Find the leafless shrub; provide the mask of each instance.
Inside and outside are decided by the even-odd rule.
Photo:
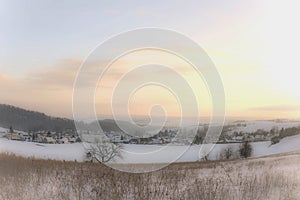
[[[92,162],[106,163],[118,157],[120,158],[122,157],[121,154],[122,145],[120,144],[114,144],[107,140],[101,140],[97,139],[94,143],[90,145],[90,147],[85,151],[87,151],[86,154],[87,160],[91,161]]]
[[[220,155],[220,159],[229,159],[233,157],[233,151],[231,147],[227,147],[222,150]]]
[[[235,150],[231,147],[224,147],[226,148],[222,149],[219,155],[219,159],[221,160],[230,159],[235,159],[240,158],[240,154],[238,150]]]

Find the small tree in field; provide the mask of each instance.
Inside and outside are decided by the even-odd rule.
[[[243,141],[243,145],[242,143],[239,150],[240,154],[240,156],[246,158],[250,157],[252,154],[252,147],[250,143],[248,142],[250,141],[245,141],[244,143]]]
[[[231,147],[226,147],[228,148],[223,149],[220,156],[221,159],[229,159],[233,157],[233,151]]]
[[[118,157],[120,158],[122,157],[121,154],[122,145],[118,144],[114,144],[107,140],[95,140],[95,141],[87,150],[86,156],[89,161],[93,162],[106,163],[113,160]]]

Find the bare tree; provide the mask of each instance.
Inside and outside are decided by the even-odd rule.
[[[209,155],[210,157],[209,153],[210,153],[209,149],[208,149],[204,147],[200,152],[200,156],[199,154],[200,158],[200,160],[203,161],[208,161],[209,159]]]
[[[229,159],[233,157],[233,151],[231,147],[226,147],[226,148],[222,150],[220,157],[222,159]]]
[[[123,148],[121,144],[114,144],[107,140],[98,140],[100,139],[96,140],[95,141],[87,150],[86,156],[89,161],[93,162],[106,163],[113,160],[113,159],[118,157],[121,158],[122,158],[121,153],[121,149]]]

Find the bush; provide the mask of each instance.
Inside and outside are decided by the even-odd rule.
[[[228,159],[233,158],[233,151],[231,147],[227,147],[225,148],[221,151],[220,158],[221,159]]]
[[[279,143],[281,138],[278,136],[274,136],[276,137],[271,138],[271,145],[273,145]]]
[[[245,141],[245,143],[244,141],[242,145],[241,145],[239,150],[240,154],[241,157],[246,158],[250,157],[252,154],[252,148],[251,144],[247,141]]]

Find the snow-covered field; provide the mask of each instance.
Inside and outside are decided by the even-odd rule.
[[[42,144],[40,143],[26,142],[9,140],[5,138],[0,138],[0,152],[12,153],[20,156],[29,157],[41,158],[45,159],[64,160],[75,161],[73,160],[83,161],[84,151],[83,145],[81,143],[67,144]]]
[[[200,159],[199,154],[202,145],[181,146],[140,145],[128,144],[123,146],[122,159],[115,160],[121,163],[156,163],[175,162],[196,161]],[[26,157],[31,157],[47,159],[75,161],[74,160],[81,162],[85,160],[85,148],[82,143],[68,144],[42,144],[29,142],[11,141],[1,137],[8,130],[0,127],[0,147],[0,152],[12,153],[18,155]],[[300,150],[300,135],[295,136],[282,139],[279,143],[271,146],[269,142],[256,142],[252,143],[253,151],[252,157],[256,157],[281,153]],[[254,132],[259,129],[262,129],[268,131],[275,127],[281,128],[296,127],[300,125],[300,121],[283,121],[276,120],[272,121],[257,121],[235,122],[230,124],[233,125],[243,124],[238,126],[235,126],[231,132],[237,131],[248,132]],[[237,152],[240,144],[234,143],[232,144],[216,144],[209,154],[209,159],[212,160],[219,159],[224,149],[231,147],[233,151]]]
[[[276,127],[280,130],[281,128],[285,128],[296,127],[300,126],[300,122],[298,121],[292,121],[268,120],[270,121],[264,120],[261,120],[257,121],[253,121],[237,122],[231,123],[227,125],[235,125],[240,124],[245,125],[247,126],[238,126],[236,127],[232,130],[228,132],[230,134],[234,132],[242,132],[249,133],[254,132],[259,129],[267,131],[269,131],[273,128]]]
[[[300,135],[283,138],[279,143],[272,145],[268,142],[258,142],[252,143],[253,151],[253,157],[260,157],[254,159],[240,159],[225,161],[192,162],[188,163],[175,163],[155,172],[138,174],[122,173],[104,166],[91,163],[78,163],[85,160],[85,149],[83,143],[65,144],[43,144],[8,140],[0,137],[0,152],[13,153],[19,156],[72,161],[76,160],[80,162],[60,162],[44,160],[26,159],[0,153],[0,199],[121,199],[178,199],[251,200],[255,199],[278,200],[286,199],[291,200],[297,200],[300,196],[300,169],[299,165],[300,157]],[[134,165],[129,163],[158,163],[174,161],[174,157],[186,151],[177,161],[179,162],[199,160],[199,153],[201,145],[186,146],[174,145],[169,147],[156,145],[139,145],[129,144],[124,146],[123,157],[117,161],[129,164],[123,166],[130,168],[152,166],[152,164]],[[209,154],[209,159],[218,159],[224,149],[229,147],[236,152],[240,144],[233,143],[231,144],[216,144]],[[273,154],[277,155],[268,157],[261,157]]]
[[[137,174],[123,173],[117,170],[113,170],[103,165],[90,163],[60,162],[44,160],[27,159],[4,154],[0,154],[0,199],[20,199],[24,200],[41,199],[51,199],[55,200],[66,199],[88,199],[92,200],[101,199],[192,199],[219,200],[299,200],[300,194],[300,155],[298,151],[294,153],[281,154],[274,156],[252,159],[239,159],[228,161],[216,161],[180,163],[174,163],[160,170],[149,173],[141,173]],[[128,164],[128,167],[133,168],[137,165]]]
[[[179,162],[190,161],[195,161],[199,160],[199,152],[202,145],[182,146],[173,146],[143,145],[126,144],[124,147],[122,155],[124,157],[117,162],[128,163],[161,163],[175,161]],[[20,156],[59,160],[76,161],[82,162],[85,158],[85,148],[82,143],[66,144],[43,144],[28,142],[14,141],[8,140],[4,138],[0,138],[0,152],[13,153]],[[300,150],[300,135],[295,135],[297,136],[288,137],[281,140],[278,144],[270,145],[270,142],[258,142],[252,143],[253,151],[253,157],[256,157],[275,154]],[[221,153],[225,148],[230,147],[234,150],[237,150],[240,144],[236,143],[232,144],[216,144],[209,154],[209,159],[213,160],[218,159]],[[179,154],[178,160],[176,159]]]

